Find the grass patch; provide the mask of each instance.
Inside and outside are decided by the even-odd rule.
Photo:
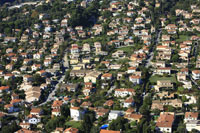
[[[118,50],[122,50],[127,53],[131,53],[132,52],[133,54],[134,50],[134,46],[129,46],[120,48],[116,49]]]
[[[65,123],[66,126],[75,128],[80,129],[81,127],[81,122],[77,121],[69,121]]]
[[[151,76],[151,78],[149,79],[151,83],[157,83],[158,80],[171,80],[171,82],[176,82],[176,79],[175,74],[172,74],[168,77],[164,77],[157,75]]]
[[[179,35],[179,39],[175,40],[178,42],[181,42],[189,40],[189,36],[185,35]]]

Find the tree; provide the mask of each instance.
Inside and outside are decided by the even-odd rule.
[[[95,113],[91,111],[88,111],[84,116],[83,121],[81,126],[81,130],[85,132],[83,133],[90,133],[91,128],[93,127],[93,123],[95,120]]]
[[[15,132],[20,129],[20,128],[15,121],[11,123],[11,124],[3,126],[1,132],[4,133],[8,133]]]
[[[198,110],[200,110],[200,96],[198,96],[197,105]]]
[[[176,132],[179,133],[186,133],[187,132],[185,124],[181,123],[179,123],[178,127]]]
[[[45,83],[45,79],[38,74],[35,74],[33,77],[33,84],[34,86],[38,86],[42,84],[43,83]]]
[[[111,120],[113,121],[109,124],[109,129],[112,130],[118,131],[123,130],[123,132],[126,128],[125,125],[127,122],[128,121],[124,118],[120,116],[115,120]]]
[[[66,118],[70,115],[70,111],[68,106],[67,105],[63,105],[62,107],[61,105],[61,116],[64,116]]]
[[[139,110],[139,112],[143,115],[147,115],[145,116],[149,115],[150,111],[149,113],[149,109],[148,105],[145,104],[141,106]]]

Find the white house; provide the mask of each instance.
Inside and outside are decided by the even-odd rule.
[[[141,76],[137,76],[134,75],[130,76],[129,75],[129,80],[135,84],[141,84],[142,83]]]
[[[115,89],[115,93],[114,96],[117,97],[122,97],[131,96],[135,95],[135,90],[133,89],[128,89],[122,88],[120,89]]]
[[[200,70],[193,70],[192,73],[192,77],[195,81],[196,80],[200,79]]]
[[[53,109],[52,112],[52,116],[61,116],[61,114],[60,109]]]
[[[192,121],[188,121],[186,124],[186,130],[190,132],[191,131],[193,130],[191,129],[195,129],[199,131],[200,131],[200,120],[190,120]]]
[[[161,75],[165,74],[169,74],[170,76],[171,72],[171,68],[167,67],[162,68],[162,67],[158,68],[157,69],[156,74]]]
[[[125,108],[127,108],[134,105],[134,101],[133,98],[128,98],[124,101],[123,106]]]
[[[193,120],[197,120],[198,118],[198,114],[199,116],[198,112],[186,112],[185,115],[184,122],[192,121]]]
[[[34,115],[29,115],[27,119],[27,123],[34,124],[36,124],[40,122],[42,120],[40,118]]]
[[[123,112],[121,111],[115,110],[111,110],[110,114],[109,112],[108,120],[110,121],[116,119],[118,119],[116,118],[123,115]]]
[[[157,131],[165,132],[170,133],[172,133],[172,128],[174,121],[175,117],[174,116],[174,112],[161,112],[156,124],[156,127]]]
[[[38,59],[36,60],[41,59],[42,55],[41,53],[35,53],[37,54],[33,54],[33,59]]]
[[[79,107],[71,107],[70,110],[70,115],[73,120],[76,121],[82,120],[84,113],[84,111],[81,111]]]
[[[129,67],[127,71],[128,74],[136,72],[136,69],[138,68],[134,67]]]

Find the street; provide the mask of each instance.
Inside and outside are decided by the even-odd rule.
[[[154,52],[153,52],[155,50],[152,50],[152,51],[149,55],[150,56],[146,61],[145,67],[148,68],[150,65],[151,67],[151,62],[154,56]],[[156,42],[155,40],[156,44],[153,49],[157,46],[156,45],[160,42],[160,37],[162,30],[163,29],[159,29],[159,31],[157,35],[156,36]]]
[[[57,89],[59,89],[60,82],[61,84],[64,80],[65,78],[65,73],[63,73],[62,77],[61,77],[53,90],[48,96],[48,97],[45,102],[44,102],[37,106],[41,106],[47,103],[48,102],[53,101],[51,100],[55,100],[55,97],[54,96]],[[63,64],[64,67],[66,72],[67,69],[66,68],[70,67],[69,66],[67,54],[67,52],[65,52],[65,54],[63,58],[64,61]]]

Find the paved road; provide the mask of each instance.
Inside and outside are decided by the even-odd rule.
[[[117,87],[115,86],[111,86],[111,87],[108,91],[106,95],[107,96]]]
[[[46,104],[46,103],[56,99],[54,96],[57,89],[59,89],[60,82],[61,83],[64,81],[65,77],[65,72],[59,80],[52,92],[51,92],[45,102],[44,102],[37,106],[40,106]],[[67,54],[67,52],[65,52],[65,54],[63,58],[64,62],[63,61],[63,65],[66,65],[63,67],[69,67],[68,59]]]
[[[152,50],[152,52],[148,55],[150,56],[146,61],[145,67],[148,68],[150,65],[151,67],[151,62],[154,56],[154,50]],[[160,41],[160,37],[162,30],[160,29],[156,37],[156,43],[155,48],[156,46]]]
[[[63,65],[66,69],[67,68],[69,67],[69,64],[67,52],[66,51],[63,59],[64,60]]]
[[[41,1],[37,1],[35,2],[25,2],[18,5],[14,5],[7,8],[10,10],[10,9],[21,8],[22,6],[29,5],[35,5],[39,3]]]

